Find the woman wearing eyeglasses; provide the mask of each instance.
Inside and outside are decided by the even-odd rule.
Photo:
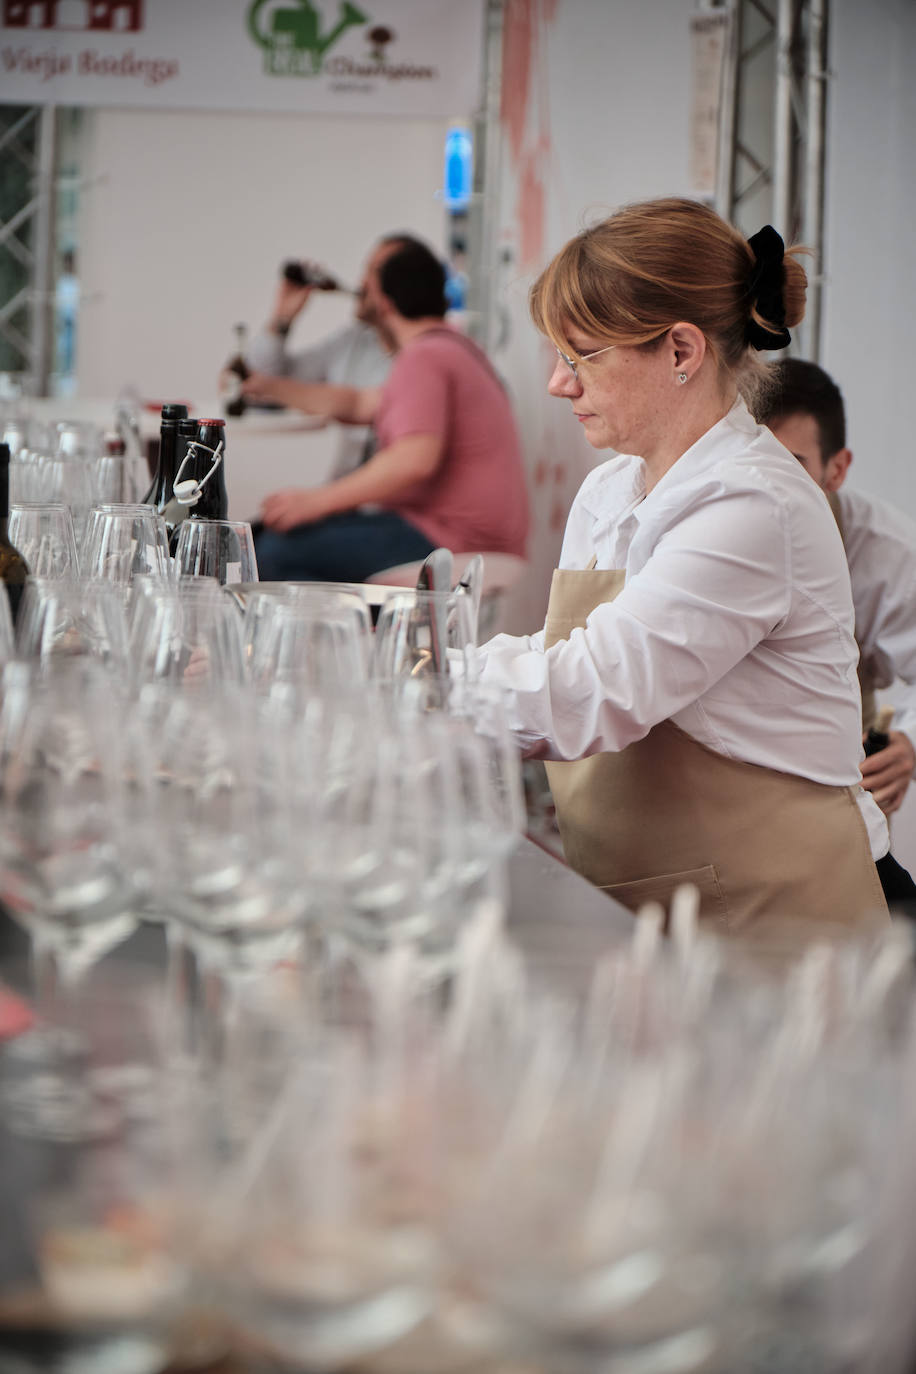
[[[752,932],[769,920],[858,931],[886,923],[887,911],[873,862],[889,845],[883,816],[860,784],[861,731],[851,597],[841,541],[827,504],[804,470],[747,409],[763,370],[756,351],[783,348],[804,312],[806,275],[771,226],[747,240],[708,208],[688,200],[666,199],[628,207],[572,239],[548,266],[531,291],[532,319],[558,350],[549,392],[568,401],[591,446],[617,453],[589,474],[573,502],[543,631],[527,639],[500,635],[480,650],[483,679],[513,689],[514,726],[529,755],[546,759],[566,856],[572,866],[635,911],[649,898],[666,903],[679,883],[692,882],[701,892],[701,913],[727,932]]]

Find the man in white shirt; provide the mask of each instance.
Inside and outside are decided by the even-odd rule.
[[[758,408],[758,417],[800,462],[827,495],[842,535],[849,569],[855,612],[855,632],[860,651],[860,679],[863,691],[863,727],[867,733],[874,722],[874,692],[898,682],[897,703],[887,746],[866,758],[862,766],[863,782],[887,816],[899,809],[916,770],[916,525],[888,503],[850,488],[842,490],[853,456],[846,444],[845,416],[842,395],[828,374],[814,363],[788,358],[773,365],[776,384]],[[907,874],[903,892],[887,890],[893,869],[905,874],[889,855],[877,864],[889,899],[916,901],[916,887]]]
[[[368,276],[379,258],[408,237],[395,234],[381,239],[370,255],[357,295],[353,321],[308,347],[294,352],[288,349],[288,339],[292,326],[318,287],[314,285],[296,285],[281,276],[271,314],[265,327],[252,341],[247,351],[247,360],[252,370],[272,376],[286,376],[302,381],[362,387],[380,387],[387,378],[393,358],[393,342],[380,327],[365,289]],[[344,424],[331,476],[336,478],[354,470],[374,450],[374,436],[370,426]]]

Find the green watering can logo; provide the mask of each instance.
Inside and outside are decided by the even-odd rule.
[[[265,71],[277,75],[315,75],[321,71],[324,56],[350,27],[368,23],[368,16],[348,0],[340,5],[338,21],[321,33],[322,18],[310,0],[299,0],[282,7],[274,7],[269,14],[269,22],[263,14],[266,5],[276,0],[255,0],[249,9],[247,22],[250,35],[265,52]]]

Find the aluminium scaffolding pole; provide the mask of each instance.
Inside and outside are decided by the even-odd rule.
[[[0,303],[0,334],[9,355],[21,363],[12,369],[26,393],[40,395],[47,394],[52,367],[53,257],[55,203],[56,113],[52,106],[41,106],[9,111],[9,122],[5,122],[5,108],[0,106],[0,152],[20,174],[6,178],[4,198],[0,210],[0,250],[5,256],[6,269],[3,273],[4,298]]]
[[[719,162],[716,203],[721,214],[750,233],[768,218],[787,241],[802,241],[813,255],[807,264],[809,284],[807,317],[792,346],[814,361],[819,357],[823,274],[825,147],[827,70],[826,43],[829,0],[777,0],[775,11],[761,0],[727,0],[730,33],[726,46],[719,120]],[[760,61],[767,57],[773,64],[771,81],[761,80]]]

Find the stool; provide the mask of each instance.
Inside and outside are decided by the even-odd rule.
[[[489,552],[483,551],[483,582],[478,623],[478,642],[484,642],[495,633],[502,599],[520,580],[528,565],[526,560],[519,556],[501,552]],[[419,560],[378,571],[366,579],[366,583],[414,588],[424,560]],[[454,558],[454,576],[459,577],[475,553],[455,553]]]

